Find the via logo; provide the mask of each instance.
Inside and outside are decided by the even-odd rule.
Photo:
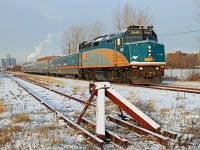
[[[137,56],[133,56],[132,59],[137,59],[139,57]]]

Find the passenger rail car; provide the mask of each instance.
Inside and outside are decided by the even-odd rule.
[[[154,31],[152,25],[145,28],[141,26],[131,26],[126,29],[118,33],[98,37],[90,41],[85,41],[79,44],[79,53],[50,59],[46,63],[47,63],[48,73],[52,75],[66,75],[68,74],[76,76],[74,77],[84,78],[90,80],[101,80],[114,81],[137,84],[158,84],[162,82],[164,77],[165,59],[164,45],[159,43],[158,42],[157,36]],[[33,65],[32,68],[37,71],[37,64],[35,69]],[[28,69],[31,69],[29,65]]]

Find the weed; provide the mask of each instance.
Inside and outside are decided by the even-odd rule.
[[[191,81],[199,81],[200,79],[200,72],[198,72],[198,71],[193,69],[192,71],[188,72],[188,76],[186,80]]]
[[[82,89],[82,87],[78,85],[73,87],[75,88],[73,90],[75,94],[75,91],[81,91]]]
[[[9,141],[11,134],[8,133],[8,129],[4,128],[3,128],[1,129],[0,130],[0,145],[3,146]]]
[[[23,114],[18,114],[14,116],[14,121],[15,123],[26,122],[30,122],[31,121],[30,116],[26,113],[21,113]]]
[[[0,113],[3,113],[5,109],[5,107],[4,102],[0,102]]]
[[[140,109],[142,111],[146,113],[156,112],[155,111],[155,101],[151,100],[147,101],[138,101],[134,102],[134,105]]]
[[[13,125],[12,125],[10,129],[12,130],[9,132],[14,133],[21,132],[22,131],[22,127],[21,126]]]
[[[166,108],[164,108],[160,110],[160,116],[161,118],[165,118],[169,117],[170,109]]]
[[[57,136],[53,133],[51,138],[50,139],[50,143],[53,148],[53,145],[60,145],[62,141],[60,135],[57,135]]]

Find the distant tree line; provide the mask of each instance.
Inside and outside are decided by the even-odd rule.
[[[19,72],[23,71],[21,69],[21,65],[14,65],[16,66],[11,66],[7,68],[6,67],[6,71]]]
[[[78,51],[78,45],[83,42],[91,40],[95,38],[103,35],[105,30],[105,24],[100,21],[96,21],[92,23],[90,23],[92,24],[87,26],[83,25],[76,25],[72,26],[67,30],[63,32],[62,51],[63,55],[67,55],[79,52]],[[152,18],[150,14],[148,9],[143,10],[137,9],[134,7],[132,3],[127,2],[124,6],[120,7],[116,7],[113,11],[111,15],[111,22],[113,26],[113,31],[118,32],[127,28],[128,26],[133,25],[144,26],[149,25]]]
[[[66,55],[76,53],[78,49],[78,45],[84,41],[92,40],[93,39],[101,35],[104,31],[104,27],[105,27],[103,23],[99,21],[96,21],[91,24],[92,25],[87,26],[83,25],[79,25],[71,26],[68,30],[63,32],[63,43],[62,47],[63,49],[63,53]]]
[[[194,54],[189,54],[180,52],[182,51],[178,51],[174,53],[170,53],[166,54],[166,67],[168,68],[172,68],[189,69],[196,67],[194,66],[199,66],[200,64],[200,53]]]

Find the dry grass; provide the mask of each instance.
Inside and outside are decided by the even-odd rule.
[[[30,116],[26,113],[21,113],[23,114],[18,114],[14,116],[14,121],[15,123],[26,122],[31,122]]]
[[[94,126],[88,123],[87,125],[86,123],[86,130],[93,133],[95,132],[95,128],[93,127]]]
[[[40,134],[42,137],[48,138],[48,133],[50,130],[54,130],[57,128],[55,126],[51,125],[46,125],[39,127],[39,129],[38,130]]]
[[[160,116],[161,118],[165,118],[169,117],[170,109],[166,108],[164,108],[160,110]]]
[[[182,131],[181,133],[184,134],[194,134],[195,135],[200,133],[200,127],[196,128],[188,128]]]
[[[74,86],[74,90],[79,91],[81,91],[82,87],[83,86],[76,85],[78,86]]]
[[[51,84],[53,84],[59,86],[59,87],[62,86],[62,83],[56,79],[52,77],[46,76],[42,76],[28,75],[20,75],[20,77],[30,80],[31,80],[38,83],[43,84],[47,83],[46,84],[46,85]]]
[[[200,81],[200,73],[198,71],[194,70],[192,70],[192,71],[188,73],[188,76],[186,80],[191,81]]]
[[[76,94],[77,94],[77,92],[83,93],[84,91],[84,89],[79,85],[75,86],[74,86],[72,90],[73,93]]]
[[[158,138],[157,140],[153,135],[149,134],[150,135],[143,136],[138,138],[136,141],[143,141],[141,142],[151,141],[158,142]]]
[[[0,129],[0,145],[2,146],[6,144],[10,139],[11,134],[9,134],[8,129],[4,128],[2,129]]]
[[[156,111],[155,108],[155,101],[151,100],[149,101],[138,101],[134,102],[134,105],[140,109],[140,110],[144,112],[149,112],[147,113],[151,112],[155,112]]]
[[[22,127],[21,126],[13,125],[13,127],[12,125],[10,129],[11,131],[9,132],[14,133],[21,132],[22,131]]]
[[[13,135],[13,133],[21,132],[22,131],[22,127],[20,126],[13,125],[13,126],[8,127],[10,128],[4,128],[0,129],[0,146],[3,146],[10,141]]]
[[[74,111],[70,116],[73,118],[78,118],[79,115],[80,117],[80,112]],[[86,112],[87,112],[87,111],[86,110]],[[86,114],[86,113],[85,112],[85,114]]]
[[[57,146],[61,145],[62,142],[61,137],[60,135],[55,135],[53,134],[51,138],[50,136],[50,143],[53,147],[53,145],[59,145]]]
[[[137,98],[137,93],[134,91],[130,91],[130,96],[125,98],[132,103],[134,103],[134,102]]]
[[[48,136],[48,132],[52,130],[59,129],[60,129],[60,127],[55,125],[42,125],[44,126],[40,126],[38,130],[40,134],[45,136],[46,138]]]
[[[0,102],[0,113],[3,113],[5,109],[5,107],[4,102]]]

